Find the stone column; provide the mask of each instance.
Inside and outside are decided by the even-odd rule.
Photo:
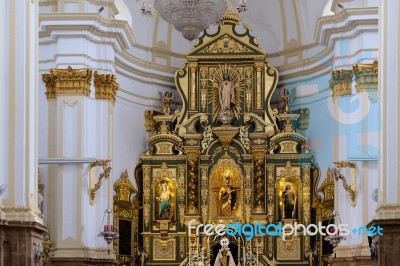
[[[38,206],[38,177],[37,132],[37,110],[38,106],[37,97],[37,47],[38,1],[0,1],[0,32],[3,41],[0,47],[0,102],[1,106],[0,119],[0,185],[7,186],[5,190],[0,194],[0,261],[2,265],[35,265],[34,259],[35,249],[43,239],[43,235],[47,230],[39,216],[40,212]]]
[[[108,160],[112,158],[111,150],[112,128],[112,113],[115,96],[118,86],[114,75],[94,74],[95,94],[91,89],[93,74],[91,69],[69,69],[52,69],[49,74],[43,74],[43,80],[46,84],[46,93],[49,104],[49,158],[59,158],[60,164],[51,166],[49,170],[49,214],[48,223],[50,230],[50,234],[55,250],[51,255],[51,262],[60,265],[73,265],[88,262],[92,264],[113,265],[115,261],[115,255],[112,249],[112,245],[108,246],[103,238],[98,235],[107,221],[105,210],[108,208],[112,209],[112,199],[110,171]],[[67,164],[66,160],[77,160],[72,164]],[[87,163],[91,160],[96,160],[96,163]]]
[[[399,245],[400,241],[400,152],[399,144],[400,134],[399,124],[400,124],[399,108],[400,94],[399,58],[400,54],[400,36],[398,29],[400,26],[400,19],[398,15],[400,11],[400,5],[398,1],[394,0],[379,1],[379,89],[379,96],[381,116],[381,122],[382,132],[380,138],[380,150],[381,154],[379,164],[378,206],[376,211],[377,213],[369,225],[380,225],[383,229],[383,236],[377,235],[373,239],[377,246],[378,260],[378,265],[394,265],[400,261]]]

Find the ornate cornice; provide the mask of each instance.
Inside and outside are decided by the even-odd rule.
[[[46,93],[47,99],[53,99],[60,95],[78,95],[89,96],[90,92],[90,87],[92,76],[92,70],[86,68],[80,69],[72,69],[70,66],[66,69],[51,69],[49,74],[43,74],[42,77],[43,82],[45,82],[46,86]]]
[[[335,70],[331,72],[332,78],[331,76],[331,80],[329,80],[329,84],[333,94],[332,95],[333,97],[347,95],[351,95],[352,91],[351,85],[352,83],[353,74],[352,70]]]
[[[116,81],[116,76],[111,74],[101,74],[99,75],[95,70],[94,75],[95,95],[96,99],[104,99],[109,100],[115,103],[116,97],[116,91],[119,89],[119,85]]]
[[[359,92],[365,89],[378,89],[378,61],[376,60],[371,64],[358,64],[354,66],[353,65],[353,70],[355,78],[356,84],[356,88],[357,92]]]

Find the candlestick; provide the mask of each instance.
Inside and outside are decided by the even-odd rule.
[[[199,238],[201,237],[197,236],[197,250],[196,251],[198,255],[199,253]]]
[[[245,250],[246,246],[246,242],[244,242],[243,247],[243,251],[244,255],[243,256],[244,260],[244,264],[243,265],[245,266],[246,264],[246,248]]]
[[[259,264],[258,259],[258,244],[256,247],[256,251],[257,255],[256,258],[257,262],[257,266],[259,265],[258,262]]]

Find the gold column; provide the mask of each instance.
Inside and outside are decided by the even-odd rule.
[[[265,186],[264,177],[265,155],[265,149],[263,148],[254,148],[253,150],[252,148],[252,153],[254,160],[254,183],[255,187],[254,188],[254,201],[253,205],[255,212],[259,213],[263,213],[265,210],[265,192],[264,190]]]
[[[207,102],[207,93],[208,75],[208,68],[206,67],[201,67],[200,69],[200,73],[201,91],[200,89],[201,97],[201,108],[203,113],[206,112]]]
[[[151,186],[150,175],[151,167],[149,166],[143,166],[143,210],[144,222],[146,226],[149,226],[150,216],[150,184]]]
[[[304,164],[303,166],[302,164],[303,180],[303,211],[304,219],[303,223],[306,227],[310,222],[311,207],[310,190],[311,190],[310,185],[310,167],[312,167],[308,164]],[[311,236],[308,235],[304,236],[304,254],[308,255],[311,249],[310,246],[310,237]]]
[[[245,100],[246,108],[248,112],[251,110],[252,100],[253,94],[252,96],[253,87],[252,89],[252,84],[253,72],[252,67],[246,67],[245,70],[245,94],[246,92]]]
[[[198,186],[198,161],[200,153],[200,150],[197,148],[185,148],[185,153],[187,154],[188,172],[188,186],[187,184],[188,192],[188,213],[193,214],[199,213],[198,212],[198,191],[199,193]]]
[[[201,174],[201,214],[203,222],[209,221],[208,220],[208,207],[209,205],[208,198],[209,184],[207,174],[208,166],[205,165],[203,166],[204,165],[200,166]]]
[[[244,210],[245,220],[246,223],[250,223],[251,215],[251,196],[252,192],[251,183],[251,175],[252,165],[250,164],[251,165],[246,165],[244,166],[245,170],[244,190],[244,198],[245,206]]]
[[[92,70],[86,68],[80,69],[72,69],[70,65],[67,69],[51,69],[49,74],[43,74],[42,77],[43,82],[45,82],[46,86],[46,93],[47,99],[53,99],[62,94],[75,95],[79,95],[90,96],[90,84],[92,77]]]
[[[111,74],[103,74],[99,75],[95,70],[94,75],[95,95],[96,99],[104,99],[109,100],[113,103],[115,103],[116,97],[116,92],[119,88],[119,84],[116,81],[116,76]]]
[[[262,72],[264,65],[264,63],[262,62],[257,62],[256,64],[255,62],[256,74],[256,109],[262,109]]]
[[[179,203],[178,207],[179,211],[179,220],[182,225],[184,221],[185,211],[185,191],[186,193],[185,186],[185,165],[179,165],[178,168],[178,174],[179,172],[178,181],[178,197]]]
[[[197,108],[197,97],[196,90],[197,92],[196,83],[196,77],[197,63],[189,63],[190,73],[190,110],[196,110]]]

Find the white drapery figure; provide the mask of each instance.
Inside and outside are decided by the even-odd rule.
[[[231,103],[235,105],[235,84],[229,79],[229,75],[225,73],[223,76],[223,80],[220,82],[219,87],[219,99],[221,107],[221,110],[230,110],[231,106]]]
[[[215,261],[214,266],[236,266],[232,254],[227,246],[223,246],[219,251]]]

